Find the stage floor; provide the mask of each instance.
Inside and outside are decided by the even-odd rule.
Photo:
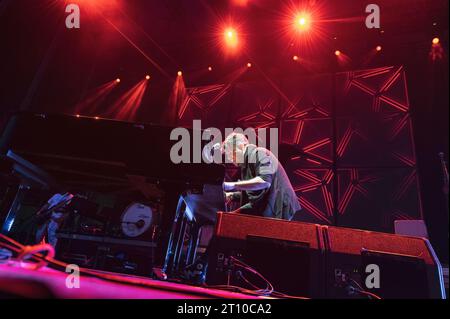
[[[69,274],[46,267],[36,270],[28,269],[15,262],[0,264],[0,298],[16,297],[35,298],[57,298],[80,299],[212,299],[218,298],[235,299],[260,299],[265,297],[259,297],[216,289],[206,288],[164,281],[155,280],[143,277],[133,276],[104,272],[97,273],[110,276],[115,281],[80,275],[79,288],[67,288],[66,281]],[[117,282],[120,279],[122,283]]]

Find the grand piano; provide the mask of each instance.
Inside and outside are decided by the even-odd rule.
[[[125,189],[137,189],[146,197],[160,197],[164,203],[160,221],[161,237],[158,244],[157,264],[172,263],[177,237],[172,233],[181,227],[174,224],[180,217],[180,197],[183,202],[183,214],[188,211],[190,220],[198,218],[214,223],[216,212],[223,209],[223,197],[221,185],[224,178],[224,167],[220,165],[201,163],[188,163],[174,164],[169,157],[171,148],[177,141],[170,141],[171,127],[152,124],[123,122],[114,120],[57,114],[42,114],[25,112],[14,114],[5,127],[0,142],[0,172],[3,181],[14,187],[9,187],[0,211],[0,221],[3,225],[2,232],[7,233],[11,226],[16,208],[20,201],[20,192],[25,188],[47,189],[50,193],[74,188],[94,190],[100,192],[119,192]]]

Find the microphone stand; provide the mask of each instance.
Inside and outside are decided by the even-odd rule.
[[[444,153],[442,152],[441,152],[438,154],[440,159],[442,172],[443,176],[443,184],[442,191],[444,194],[446,201],[447,214],[449,211],[449,201],[448,197],[449,191],[449,173],[447,168],[447,164],[444,157]]]

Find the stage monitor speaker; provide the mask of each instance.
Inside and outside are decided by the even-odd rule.
[[[356,291],[361,290],[375,294],[384,299],[445,298],[445,290],[443,284],[442,268],[428,240],[424,238],[401,236],[392,234],[336,227],[322,226],[326,253],[326,261],[327,267],[326,274],[327,298],[346,298],[351,297],[360,298],[365,295]]]
[[[276,291],[290,295],[304,297],[322,297],[324,286],[322,278],[324,271],[321,230],[320,225],[237,214],[222,213],[218,212],[215,234],[208,249],[208,267],[206,279],[208,285],[219,285],[238,286],[253,290],[268,288],[265,282],[251,271],[245,265],[254,269],[268,280],[273,286]]]

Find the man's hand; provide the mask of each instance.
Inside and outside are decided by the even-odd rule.
[[[230,204],[233,200],[234,198],[234,193],[232,192],[225,192],[225,202],[226,204]]]

